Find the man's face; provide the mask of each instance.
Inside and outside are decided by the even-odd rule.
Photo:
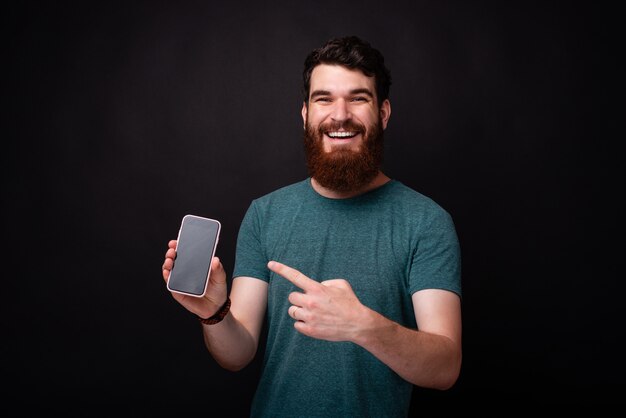
[[[383,139],[383,131],[387,125],[390,114],[390,105],[387,99],[378,107],[374,77],[368,77],[358,70],[353,70],[337,65],[322,64],[314,68],[311,75],[309,102],[303,105],[302,114],[305,126],[305,147],[310,174],[323,186],[338,191],[354,191],[365,185],[375,177],[379,170],[382,161]]]

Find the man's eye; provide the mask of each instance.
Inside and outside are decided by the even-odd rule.
[[[320,97],[315,100],[317,102],[330,102],[331,100],[330,98],[326,97]]]
[[[364,97],[355,97],[351,99],[353,100],[351,101],[356,102],[365,102],[368,100]]]

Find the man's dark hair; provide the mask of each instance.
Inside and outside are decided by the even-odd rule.
[[[308,106],[311,74],[315,67],[322,64],[340,65],[352,69],[357,69],[369,77],[374,76],[375,80],[378,105],[380,106],[384,100],[388,98],[391,81],[391,77],[390,72],[384,64],[384,57],[378,50],[374,48],[367,42],[355,36],[347,36],[329,40],[322,46],[312,51],[307,57],[304,63],[303,80],[303,89],[304,101]]]

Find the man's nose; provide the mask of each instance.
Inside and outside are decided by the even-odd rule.
[[[351,117],[350,110],[347,102],[343,99],[338,99],[340,100],[335,101],[331,117],[333,120],[341,122],[347,120]]]

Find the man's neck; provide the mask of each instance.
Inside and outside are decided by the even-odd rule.
[[[311,184],[314,190],[321,195],[327,198],[334,199],[344,199],[354,197],[375,189],[383,185],[391,179],[380,171],[379,171],[375,178],[370,182],[358,190],[343,192],[338,191],[324,187],[317,182],[315,178],[311,178]]]

